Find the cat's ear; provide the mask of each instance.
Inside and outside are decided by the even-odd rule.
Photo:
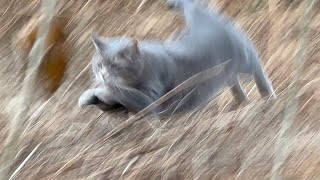
[[[130,43],[124,48],[123,53],[128,53],[132,56],[139,56],[140,54],[139,43],[137,39],[132,39]]]
[[[134,39],[130,39],[128,44],[126,44],[124,48],[119,52],[120,55],[126,57],[125,59],[129,61],[130,62],[135,62],[138,58],[139,60],[140,52],[138,40]]]
[[[97,33],[93,33],[92,36],[92,40],[95,47],[99,52],[101,55],[104,55],[105,50],[107,46],[107,45]]]

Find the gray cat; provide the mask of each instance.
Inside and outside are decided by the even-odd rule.
[[[136,111],[140,111],[154,101],[193,75],[207,69],[220,64],[226,61],[231,60],[227,65],[225,70],[217,76],[208,81],[186,90],[178,95],[157,111],[165,109],[170,103],[174,109],[188,109],[202,105],[209,101],[211,96],[226,84],[231,87],[231,91],[237,102],[240,103],[246,100],[246,95],[240,84],[238,76],[241,73],[252,74],[262,97],[269,96],[276,100],[276,96],[271,84],[262,68],[258,55],[254,46],[245,36],[242,32],[234,27],[232,23],[225,20],[222,16],[191,0],[169,0],[167,3],[170,8],[178,10],[185,19],[186,23],[186,28],[171,41],[163,43],[159,41],[144,41],[138,42],[126,37],[104,38],[93,35],[93,41],[97,51],[93,58],[93,69],[96,79],[100,83],[100,87],[88,90],[82,94],[79,100],[79,106],[92,105],[97,105],[101,109],[105,110],[117,104],[121,104],[129,109]]]

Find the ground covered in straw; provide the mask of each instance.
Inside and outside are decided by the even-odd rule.
[[[170,12],[165,8],[164,1],[156,0],[147,0],[138,8],[143,0],[97,0],[75,1],[64,1],[59,15],[69,20],[66,30],[69,34],[67,47],[72,55],[64,82],[57,92],[47,101],[43,98],[38,100],[34,105],[21,140],[21,150],[16,163],[16,168],[40,142],[41,145],[18,173],[17,179],[117,179],[121,177],[125,179],[247,179],[266,179],[271,177],[274,164],[283,162],[282,177],[297,179],[320,179],[320,125],[318,113],[320,109],[319,93],[320,81],[320,15],[317,11],[320,7],[318,2],[313,13],[309,39],[303,48],[306,52],[306,56],[298,60],[303,62],[303,70],[300,78],[295,85],[299,86],[298,93],[292,94],[290,85],[294,76],[294,65],[302,38],[301,21],[306,8],[296,0],[290,5],[284,2],[271,7],[272,1],[217,0],[210,2],[210,6],[217,8],[234,19],[235,23],[247,32],[259,49],[264,67],[272,80],[278,99],[275,103],[267,102],[260,98],[256,88],[250,78],[244,78],[243,81],[249,94],[250,102],[234,110],[234,103],[229,91],[225,91],[200,112],[160,119],[153,117],[145,117],[113,138],[104,141],[105,135],[128,118],[126,111],[120,110],[104,114],[95,108],[80,109],[77,105],[77,100],[82,91],[89,87],[92,79],[91,67],[87,68],[94,49],[90,39],[92,32],[96,31],[106,36],[125,35],[135,36],[140,39],[149,38],[165,39],[177,28],[184,24],[175,12]],[[16,104],[11,102],[17,94],[21,83],[16,78],[18,65],[14,61],[12,41],[16,33],[39,8],[39,0],[21,0],[17,1],[1,0],[0,61],[1,59],[0,77],[0,97],[1,101],[0,114],[0,144],[4,143],[9,127],[10,111]],[[293,123],[285,139],[278,141],[278,136],[284,120],[290,112],[287,108],[288,99],[297,97],[298,103]],[[277,149],[277,142],[286,143],[285,148]],[[284,159],[278,158],[280,152]],[[4,149],[2,144],[0,152]]]

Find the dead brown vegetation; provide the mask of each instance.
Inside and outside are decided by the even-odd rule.
[[[69,35],[66,40],[70,44],[67,48],[72,55],[68,69],[66,80],[49,101],[39,100],[33,104],[23,134],[20,138],[22,148],[16,162],[17,168],[41,141],[41,145],[30,158],[18,174],[17,179],[120,179],[193,179],[270,179],[276,153],[276,142],[286,111],[288,100],[294,96],[299,97],[298,110],[289,131],[291,137],[285,140],[289,148],[285,149],[287,156],[283,165],[282,178],[315,179],[320,178],[319,133],[320,123],[317,114],[320,109],[319,97],[320,57],[320,25],[319,2],[313,10],[312,21],[308,26],[310,35],[304,49],[306,53],[303,63],[302,75],[296,83],[300,87],[297,94],[290,94],[294,75],[294,62],[303,32],[301,28],[302,18],[305,11],[304,1],[296,2],[291,6],[281,3],[268,7],[273,1],[262,0],[258,5],[256,1],[224,0],[210,1],[210,5],[220,9],[231,16],[236,24],[244,29],[257,45],[265,68],[271,78],[279,99],[274,103],[268,103],[260,99],[259,94],[250,79],[244,78],[247,83],[246,89],[251,101],[234,111],[232,98],[228,91],[224,91],[220,96],[200,112],[191,113],[183,116],[175,116],[161,120],[154,117],[146,117],[126,129],[115,137],[105,140],[107,134],[127,119],[127,114],[121,110],[103,114],[96,108],[81,109],[77,107],[77,100],[81,92],[90,85],[91,69],[87,67],[94,49],[89,38],[94,30],[106,36],[122,35],[127,34],[141,39],[146,38],[166,39],[175,29],[184,23],[165,8],[164,1],[149,0],[137,11],[141,1],[127,0],[88,0],[86,1],[61,1],[60,17],[69,19],[65,31]],[[0,31],[1,45],[1,89],[0,97],[2,102],[0,118],[0,143],[3,144],[8,132],[9,113],[7,112],[8,106],[16,107],[9,103],[16,94],[20,85],[15,76],[16,67],[12,66],[13,50],[11,45],[13,37],[39,7],[39,1],[22,0],[18,1],[1,0],[0,20],[3,25]]]

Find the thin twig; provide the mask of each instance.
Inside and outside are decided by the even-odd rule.
[[[9,180],[14,179],[17,174],[23,167],[26,163],[32,156],[40,146],[42,143],[41,141],[31,152],[27,157],[19,166],[13,173],[10,177]]]

